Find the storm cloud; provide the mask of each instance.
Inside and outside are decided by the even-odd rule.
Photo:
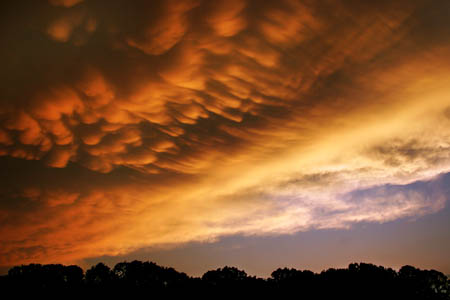
[[[0,266],[29,262],[74,262],[93,256],[124,254],[146,246],[214,240],[221,236],[236,234],[253,235],[290,233],[313,228],[345,228],[359,222],[382,222],[434,213],[445,207],[450,166],[449,80],[450,76],[449,4],[445,1],[293,1],[149,1],[54,0],[46,1],[2,1],[0,60],[2,64],[0,99],[0,243]],[[433,193],[426,192],[429,185],[434,185]]]

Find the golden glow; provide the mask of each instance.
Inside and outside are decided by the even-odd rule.
[[[51,4],[64,7],[64,11],[55,10],[42,33],[54,47],[70,47],[68,57],[83,62],[70,65],[57,64],[64,76],[43,79],[28,89],[29,96],[0,108],[0,156],[44,162],[43,173],[73,170],[91,175],[92,181],[71,182],[71,177],[57,182],[23,181],[11,197],[28,201],[37,208],[32,211],[0,211],[0,217],[18,219],[0,227],[0,266],[38,261],[72,263],[87,257],[124,254],[146,246],[177,245],[192,241],[212,241],[222,236],[235,234],[254,235],[292,233],[313,228],[346,228],[357,222],[383,222],[435,212],[443,208],[446,200],[444,196],[426,197],[421,193],[369,194],[356,201],[352,201],[352,192],[389,184],[406,184],[419,180],[426,180],[450,170],[450,87],[450,47],[438,43],[424,46],[414,39],[413,27],[422,24],[414,18],[414,7],[408,3],[400,10],[396,4],[385,4],[381,9],[357,8],[335,3],[329,13],[301,1],[283,1],[255,8],[245,1],[221,1],[215,5],[194,1],[165,1],[155,8],[157,12],[153,19],[144,15],[124,21],[112,15],[109,19],[88,2],[51,0]],[[100,43],[111,57],[93,51]]]

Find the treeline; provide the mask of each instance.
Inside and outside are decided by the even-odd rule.
[[[232,267],[226,267],[206,272],[202,277],[191,277],[172,268],[161,267],[152,262],[131,261],[118,263],[112,269],[100,262],[85,272],[79,267],[74,265],[68,266],[57,264],[42,265],[36,264],[17,266],[10,269],[7,275],[0,277],[0,287],[3,293],[12,293],[16,295],[34,293],[57,293],[62,296],[114,296],[147,295],[220,298],[225,297],[243,298],[268,297],[279,299],[286,297],[301,299],[450,299],[450,281],[443,273],[433,270],[421,270],[411,266],[404,266],[398,272],[392,269],[365,263],[352,263],[345,269],[329,269],[320,273],[286,268],[276,270],[266,279],[248,276],[245,271]]]

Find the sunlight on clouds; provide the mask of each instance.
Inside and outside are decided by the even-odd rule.
[[[28,26],[18,26],[17,33],[1,37],[14,49],[20,49],[21,56],[9,53],[3,61],[9,77],[1,77],[6,87],[0,94],[0,158],[4,164],[0,192],[5,196],[0,208],[0,265],[39,261],[71,263],[92,256],[125,254],[146,246],[173,246],[192,241],[213,241],[225,235],[276,235],[323,228],[348,228],[359,222],[388,222],[403,218],[415,218],[441,210],[449,199],[442,190],[443,174],[450,172],[449,62],[448,18],[428,15],[426,2],[371,3],[351,4],[344,1],[320,4],[289,0],[263,4],[258,1],[219,1],[213,4],[205,1],[115,1],[106,7],[97,1],[53,0],[47,5],[35,3],[35,9],[43,12],[26,21],[41,30],[31,56],[23,46]]]

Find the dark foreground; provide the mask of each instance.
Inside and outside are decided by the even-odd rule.
[[[320,273],[285,268],[276,270],[266,279],[249,276],[243,271],[233,267],[227,267],[206,272],[201,278],[190,277],[171,268],[162,267],[150,262],[133,261],[119,263],[112,269],[102,263],[92,267],[84,273],[79,266],[48,265],[32,264],[13,267],[9,270],[8,275],[0,277],[0,288],[3,296],[11,293],[18,298],[24,295],[52,294],[62,298],[119,298],[126,299],[137,298],[146,299],[189,298],[215,299],[219,298],[252,299],[264,298],[279,299],[450,299],[450,281],[443,273],[433,270],[421,270],[411,266],[404,266],[397,272],[390,268],[363,263],[352,263],[345,269],[329,269]]]

